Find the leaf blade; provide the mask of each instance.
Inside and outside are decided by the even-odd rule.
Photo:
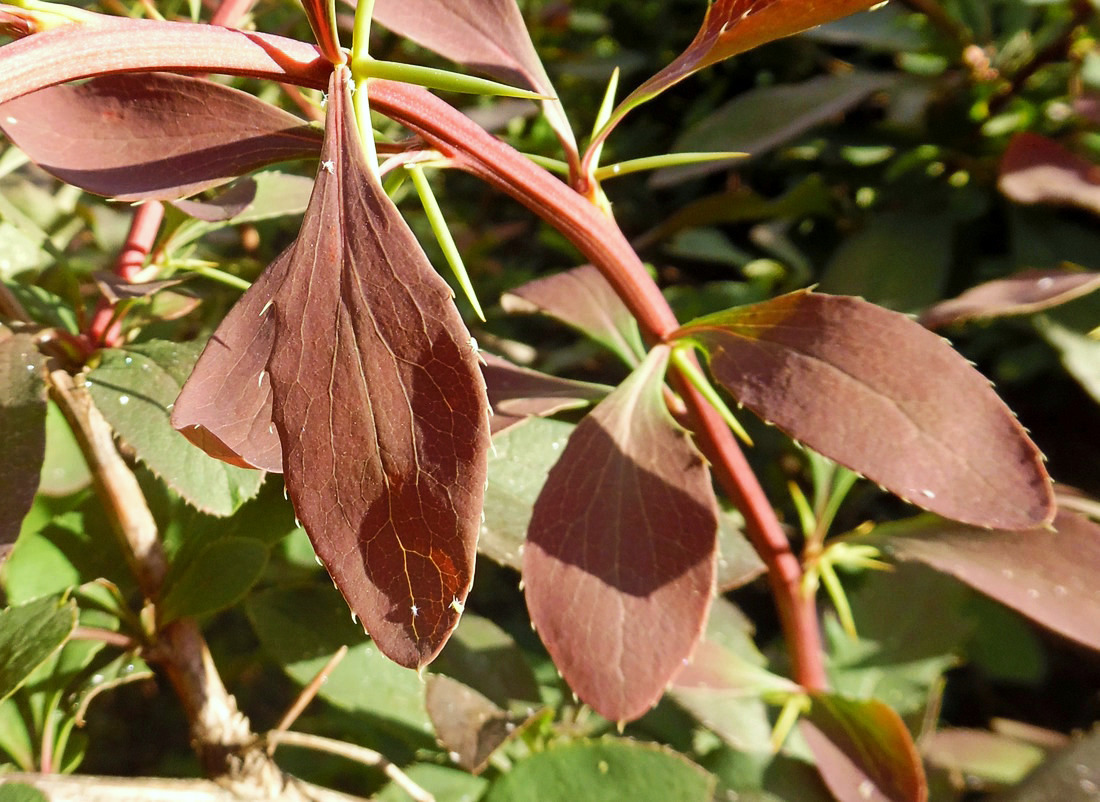
[[[0,444],[0,486],[4,487],[3,499],[0,503],[0,564],[6,560],[19,534],[21,523],[30,509],[39,486],[40,474],[45,456],[47,408],[44,383],[40,374],[44,361],[30,334],[12,334],[7,328],[0,326]]]
[[[715,584],[717,509],[708,469],[685,432],[676,425],[664,405],[662,391],[668,348],[655,348],[640,368],[576,427],[563,454],[551,471],[534,508],[522,565],[527,603],[532,621],[557,666],[576,693],[602,715],[615,721],[636,718],[656,702],[699,640]]]
[[[1030,529],[1052,519],[1054,497],[1039,452],[984,377],[938,337],[904,316],[851,297],[824,295],[802,291],[760,303],[721,312],[686,324],[672,336],[692,339],[706,350],[713,375],[742,403],[816,451],[884,486],[905,500],[949,518],[979,525],[1008,529]]]

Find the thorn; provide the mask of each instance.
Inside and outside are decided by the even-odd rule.
[[[268,310],[273,304],[273,299],[269,299],[265,304],[258,315],[262,318]]]

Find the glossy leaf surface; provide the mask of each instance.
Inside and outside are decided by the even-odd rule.
[[[603,716],[616,721],[636,718],[654,704],[698,641],[714,588],[717,520],[716,505],[708,469],[684,430],[678,427],[664,405],[662,390],[668,350],[659,346],[631,376],[576,427],[563,454],[551,470],[534,509],[522,562],[527,603],[533,624],[565,679],[579,696]]]
[[[38,487],[45,454],[47,409],[44,383],[40,373],[44,360],[34,343],[34,337],[28,334],[14,334],[0,325],[0,444],[0,485],[4,488],[0,503],[0,564],[6,559],[20,531],[21,522],[30,509]]]
[[[924,311],[920,317],[920,323],[932,329],[977,319],[1032,314],[1070,301],[1100,289],[1100,273],[1088,271],[1044,270],[1033,269],[1023,271],[1013,276],[984,283],[968,290],[957,297],[938,303]]]
[[[589,264],[536,280],[503,294],[501,304],[505,311],[516,313],[541,313],[558,319],[608,348],[630,365],[637,366],[645,352],[635,318],[596,268]]]
[[[122,349],[109,349],[102,352],[99,365],[87,374],[88,391],[115,433],[134,450],[138,458],[169,486],[195,508],[212,515],[229,516],[246,501],[256,495],[263,481],[263,473],[226,464],[190,447],[170,423],[170,410],[194,362],[196,349],[193,345],[161,341],[151,341]]]
[[[1010,411],[990,388],[988,381],[941,339],[906,317],[854,298],[797,292],[758,304],[732,309],[688,323],[674,335],[695,340],[707,353],[711,371],[738,401],[816,451],[878,483],[902,498],[946,517],[978,525],[1011,529],[1029,529],[1051,519],[1053,494],[1038,451]]]
[[[92,79],[80,85],[53,86],[0,105],[0,129],[34,161],[59,179],[97,194],[128,201],[148,199],[171,200],[200,192],[267,164],[317,155],[320,145],[320,134],[297,118],[246,93],[199,78],[160,73],[111,75]]]
[[[801,728],[813,752],[823,779],[837,798],[844,801],[868,800],[872,802],[925,802],[928,798],[928,790],[919,754],[903,721],[889,706],[877,700],[857,701],[834,695],[820,694],[813,697],[812,707]]]
[[[353,610],[385,654],[406,667],[417,667],[433,659],[453,629],[470,586],[486,475],[488,408],[476,351],[444,283],[433,270],[398,212],[367,168],[352,113],[346,68],[336,70],[330,89],[321,167],[298,240],[269,268],[215,334],[212,360],[199,366],[192,381],[224,388],[226,364],[251,387],[225,389],[230,403],[244,391],[247,411],[234,435],[248,446],[271,443],[265,434],[263,384],[271,383],[272,420],[279,437],[288,492],[319,556]],[[217,418],[218,410],[201,410],[208,390],[177,402]],[[177,411],[177,425],[205,424]]]
[[[898,559],[921,562],[952,576],[1037,622],[1091,648],[1100,650],[1100,592],[1096,578],[1100,575],[1100,525],[1077,514],[1063,511],[1054,519],[1054,531],[1043,529],[1021,532],[988,531],[926,516],[877,528],[872,540]]]

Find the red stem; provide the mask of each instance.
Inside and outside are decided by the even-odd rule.
[[[127,239],[116,261],[114,273],[127,282],[135,281],[144,264],[145,259],[152,250],[164,215],[164,205],[158,201],[147,201],[136,208]],[[101,298],[88,328],[88,337],[94,345],[109,347],[118,345],[121,340],[121,320],[116,305],[105,298]]]

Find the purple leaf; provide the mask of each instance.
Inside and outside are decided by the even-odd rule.
[[[800,728],[813,753],[823,780],[840,802],[927,802],[928,790],[920,757],[909,733],[900,717],[889,706],[878,700],[856,701],[835,695],[817,694],[812,697],[812,708]]]
[[[1054,531],[1043,529],[1021,532],[991,531],[924,516],[876,528],[872,541],[900,560],[918,561],[954,577],[1050,629],[1094,649],[1100,649],[1100,525],[1076,513],[1061,511],[1053,522]]]
[[[428,677],[426,686],[425,705],[436,732],[437,739],[459,765],[474,774],[479,774],[486,768],[493,753],[508,741],[522,732],[526,724],[542,714],[534,713],[526,717],[512,716],[476,690],[448,676],[433,674]]]
[[[524,554],[523,573],[530,617],[559,670],[577,694],[602,715],[613,720],[635,719],[653,705],[698,642],[714,588],[717,524],[715,499],[707,467],[685,432],[676,424],[664,405],[662,390],[669,349],[658,346],[640,367],[576,427],[560,459],[553,467],[535,505]]]
[[[321,167],[299,237],[248,291],[214,336],[176,406],[176,425],[198,427],[196,437],[238,451],[247,462],[272,453],[268,422],[275,422],[289,494],[318,554],[351,607],[383,653],[407,667],[419,667],[434,658],[454,628],[472,580],[475,547],[486,475],[488,408],[475,350],[444,282],[434,272],[409,229],[366,166],[351,111],[347,69],[338,68],[330,88]],[[241,411],[225,425],[225,416],[236,408]]]
[[[1060,205],[1073,205],[1100,214],[1100,167],[1067,149],[1057,142],[1037,134],[1026,132],[1015,135],[1002,157],[998,185],[1003,194],[1016,202],[1026,204],[1046,203]]]
[[[637,366],[645,352],[635,318],[599,271],[590,264],[579,267],[529,282],[504,294],[501,298],[501,304],[505,311],[512,313],[541,313],[558,319],[607,347],[631,366]]]
[[[271,163],[315,156],[319,150],[320,134],[295,117],[248,94],[203,79],[161,73],[106,75],[79,85],[53,86],[0,105],[0,129],[37,164],[59,179],[96,194],[128,201],[153,199],[170,200],[194,194]]]
[[[978,319],[1031,314],[1051,308],[1081,297],[1100,288],[1100,272],[1031,269],[1023,271],[1011,277],[987,282],[970,289],[957,297],[934,305],[925,310],[920,317],[921,324],[931,329]]]
[[[373,11],[374,19],[390,30],[469,68],[488,74],[506,83],[522,86],[549,97],[555,97],[556,93],[537,53],[515,0],[376,0]],[[576,152],[573,135],[560,102],[555,99],[545,103],[548,120],[568,151]]]
[[[269,363],[274,421],[280,437],[287,486],[296,511],[327,569],[381,651],[403,666],[418,667],[430,661],[451,635],[471,584],[487,467],[488,407],[476,352],[444,282],[434,271],[402,218],[366,166],[351,108],[347,69],[338,68],[330,86],[322,164],[300,235],[287,256],[287,276],[273,298],[274,342]]]
[[[692,321],[672,336],[696,341],[707,353],[711,371],[736,399],[801,442],[911,502],[946,517],[977,525],[1009,529],[1029,529],[1052,519],[1054,497],[1039,452],[986,380],[943,340],[906,317],[855,298],[800,291],[762,303],[732,309]]]
[[[174,201],[173,205],[191,217],[207,222],[222,222],[236,217],[252,205],[256,197],[257,187],[256,181],[251,178],[244,178],[209,200],[182,199]]]
[[[496,435],[526,418],[548,416],[567,410],[585,407],[607,395],[611,388],[602,385],[560,378],[515,365],[502,358],[484,352],[482,370],[487,386],[489,403],[494,413],[490,421],[492,434]]]

